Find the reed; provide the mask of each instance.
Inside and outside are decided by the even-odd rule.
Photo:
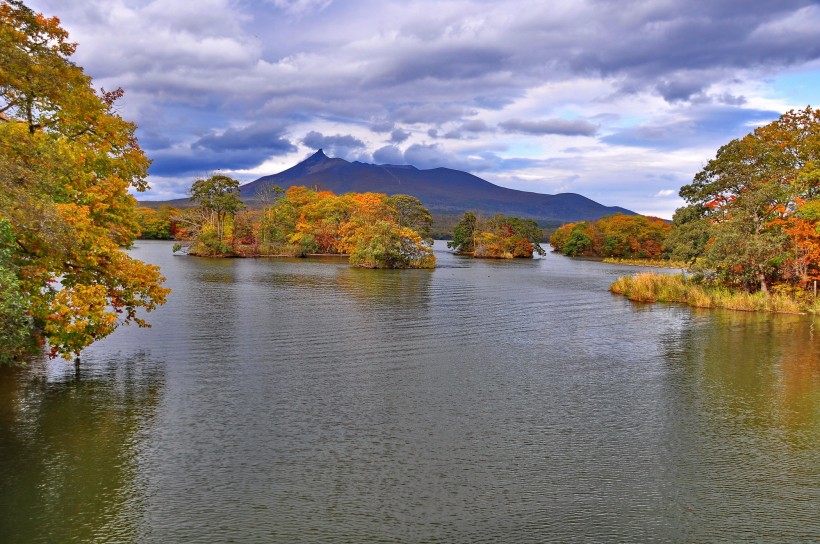
[[[725,287],[706,285],[685,277],[683,274],[677,275],[653,273],[642,273],[632,276],[619,277],[610,287],[611,292],[623,295],[633,301],[646,302],[675,302],[703,308],[722,308],[740,311],[757,311],[785,313],[820,312],[820,301],[809,292],[793,288],[777,290],[769,295],[761,292],[752,293],[731,291]]]

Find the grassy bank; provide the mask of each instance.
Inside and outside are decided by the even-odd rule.
[[[765,294],[760,292],[754,293],[734,292],[722,287],[716,287],[698,283],[681,275],[674,275],[654,273],[644,273],[633,276],[620,277],[610,288],[613,293],[621,294],[634,301],[647,302],[676,302],[703,308],[722,308],[741,311],[760,311],[782,313],[820,312],[820,300],[814,297],[812,293],[801,291],[797,292]]]
[[[687,267],[685,262],[679,261],[675,261],[660,259],[637,259],[615,258],[603,258],[604,263],[633,266],[680,269]]]

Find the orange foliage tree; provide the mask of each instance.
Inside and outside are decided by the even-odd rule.
[[[43,17],[16,0],[0,2],[0,192],[0,222],[6,225],[15,242],[6,264],[26,302],[23,310],[33,333],[40,333],[49,343],[51,356],[72,357],[95,340],[112,332],[117,325],[133,322],[146,327],[147,323],[136,314],[140,308],[150,311],[163,302],[167,294],[158,268],[132,259],[119,249],[131,243],[139,233],[134,200],[127,189],[145,190],[148,161],[135,139],[135,126],[116,115],[113,104],[123,91],[95,92],[89,77],[69,59],[75,48],[56,18]]]
[[[304,256],[310,254],[346,254],[354,265],[373,268],[432,268],[436,264],[431,247],[432,240],[424,238],[414,227],[423,229],[429,213],[416,198],[405,195],[388,196],[380,193],[350,193],[338,196],[328,191],[317,191],[295,185],[279,196],[272,205],[263,210],[258,232],[257,239],[265,241],[259,251],[270,254],[288,254]]]
[[[779,282],[804,283],[819,276],[820,254],[817,247],[820,201],[820,111],[807,108],[803,110],[786,112],[777,120],[721,147],[714,158],[695,176],[693,182],[681,188],[680,195],[690,204],[675,215],[686,216],[679,227],[693,231],[706,229],[709,240],[696,249],[697,268],[727,284],[767,292],[770,284]],[[683,246],[683,253],[691,252],[691,244],[687,237],[678,237],[677,244]]]
[[[498,213],[488,219],[480,221],[472,212],[466,212],[462,219],[456,227],[452,241],[448,243],[448,247],[455,249],[458,253],[470,254],[479,258],[532,258],[535,251],[542,256],[546,253],[539,244],[543,236],[543,232],[534,220],[515,217],[508,217]]]
[[[671,225],[659,218],[637,215],[614,214],[600,219],[594,222],[582,222],[565,224],[557,229],[550,238],[550,245],[557,251],[570,256],[581,255],[603,257],[614,257],[634,259],[656,259],[662,257],[664,252],[663,243],[665,236],[671,230]]]

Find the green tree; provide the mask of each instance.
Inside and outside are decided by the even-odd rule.
[[[664,250],[668,253],[671,260],[679,261],[693,266],[698,258],[704,254],[711,235],[710,223],[704,219],[707,209],[701,205],[691,205],[677,209],[673,217],[672,228],[667,234],[663,242]]]
[[[673,243],[679,252],[690,255],[690,259],[702,256],[699,266],[712,271],[725,282],[768,291],[768,284],[781,278],[787,265],[796,259],[795,244],[791,243],[788,226],[802,202],[816,197],[820,191],[820,110],[808,109],[788,112],[775,121],[721,147],[714,158],[696,175],[692,183],[681,188],[680,194],[694,209],[686,212],[688,235],[674,235]],[[709,231],[709,242],[700,247],[704,231]]]
[[[447,247],[453,249],[459,253],[473,253],[475,249],[475,238],[477,223],[477,218],[473,213],[468,211],[464,214],[462,218],[456,226],[454,230],[453,239],[447,242]]]
[[[20,287],[12,257],[15,250],[15,238],[11,224],[4,219],[0,219],[0,346],[4,346],[0,352],[0,364],[10,364],[30,350],[32,346],[31,338],[33,330],[31,318],[28,314],[26,301]]]
[[[216,174],[207,178],[197,179],[193,184],[190,190],[191,200],[197,202],[201,208],[210,214],[210,221],[216,232],[216,239],[219,244],[223,242],[225,231],[225,225],[228,218],[233,219],[237,213],[245,207],[239,196],[239,181],[224,175]]]
[[[96,339],[106,336],[118,326],[132,322],[148,326],[136,313],[141,308],[149,311],[164,302],[167,291],[158,268],[130,258],[119,247],[129,245],[140,231],[135,217],[136,202],[127,189],[145,190],[148,162],[134,137],[136,127],[116,114],[113,104],[123,91],[96,93],[88,76],[68,58],[76,49],[56,19],[37,14],[17,0],[0,2],[0,192],[0,218],[8,227],[15,242],[5,264],[6,276],[11,271],[21,294],[34,331],[43,335],[50,345],[50,354],[71,358]]]
[[[418,198],[413,197],[409,195],[399,194],[388,197],[387,201],[388,205],[393,207],[396,211],[396,221],[400,226],[409,228],[415,231],[423,238],[429,238],[433,220],[432,216],[429,211]]]

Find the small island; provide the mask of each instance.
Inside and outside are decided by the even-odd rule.
[[[481,221],[471,212],[466,212],[455,228],[452,241],[448,242],[447,246],[460,254],[471,255],[477,258],[505,259],[522,258],[532,258],[535,251],[542,256],[547,254],[540,245],[543,233],[534,220],[515,217],[507,217],[501,214],[496,214],[486,220]]]
[[[173,231],[175,238],[182,241],[175,246],[175,251],[184,250],[189,255],[205,257],[238,257],[334,255],[347,257],[352,265],[365,268],[435,268],[430,232],[432,216],[419,200],[407,195],[389,195],[378,193],[349,193],[342,195],[295,185],[286,191],[276,186],[260,198],[261,206],[249,210],[239,197],[239,181],[217,174],[194,182],[190,191],[192,200],[197,206],[178,212],[173,218],[173,228],[159,229],[162,234]]]

